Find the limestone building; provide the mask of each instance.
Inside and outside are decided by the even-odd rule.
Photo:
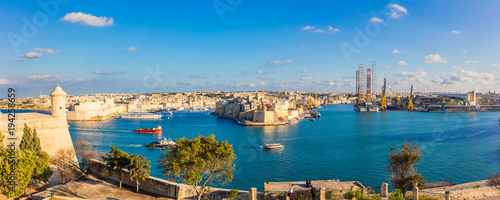
[[[51,157],[55,157],[60,149],[65,148],[70,148],[74,150],[72,140],[68,128],[69,127],[67,122],[66,115],[65,101],[66,94],[59,85],[50,93],[51,103],[51,115],[49,115],[38,113],[16,113],[14,122],[15,126],[15,136],[10,136],[8,130],[8,114],[4,113],[0,114],[0,132],[5,137],[3,142],[5,146],[12,141],[16,141],[16,148],[17,150],[23,134],[23,129],[25,124],[32,129],[35,128],[40,139],[42,150],[47,152]],[[10,140],[7,138],[17,138]],[[76,155],[74,158],[76,162]]]

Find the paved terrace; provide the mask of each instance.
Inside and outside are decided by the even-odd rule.
[[[359,181],[342,182],[338,180],[323,180],[311,181],[311,186],[318,188],[324,188],[327,190],[349,190],[364,189],[365,187]],[[309,190],[311,189],[306,187],[306,181],[296,181],[294,182],[264,182],[264,191],[268,192],[285,191],[289,191],[291,185],[293,185],[293,190]]]

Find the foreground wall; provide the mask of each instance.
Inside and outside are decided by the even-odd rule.
[[[143,191],[165,197],[177,199],[196,199],[196,191],[190,185],[182,184],[177,183],[154,177],[150,177],[144,181],[139,180],[139,189]],[[108,168],[103,162],[96,160],[91,160],[90,167],[91,173],[97,176],[102,179],[109,179],[114,181],[119,182],[121,176],[117,173],[110,173]],[[224,198],[229,198],[229,189],[211,188],[212,193],[202,197],[214,200],[220,200]],[[130,180],[130,176],[128,174],[128,170],[123,170],[119,173],[121,173],[122,180],[122,184],[124,184],[132,187],[136,187],[136,184],[135,180]],[[241,191],[238,193],[246,193],[246,191]]]

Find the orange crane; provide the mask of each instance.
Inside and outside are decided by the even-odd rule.
[[[392,93],[396,99],[396,103],[395,106],[396,108],[400,108],[401,106],[401,101],[399,95],[395,95],[397,94],[393,92],[392,89],[390,89]]]
[[[381,101],[381,110],[383,111],[387,110],[387,106],[386,93],[386,78],[384,78],[384,84],[382,88]]]

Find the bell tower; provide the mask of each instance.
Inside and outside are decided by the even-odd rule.
[[[58,84],[57,86],[52,92],[50,95],[51,97],[51,116],[54,117],[62,117],[66,118],[65,98],[67,95]]]

